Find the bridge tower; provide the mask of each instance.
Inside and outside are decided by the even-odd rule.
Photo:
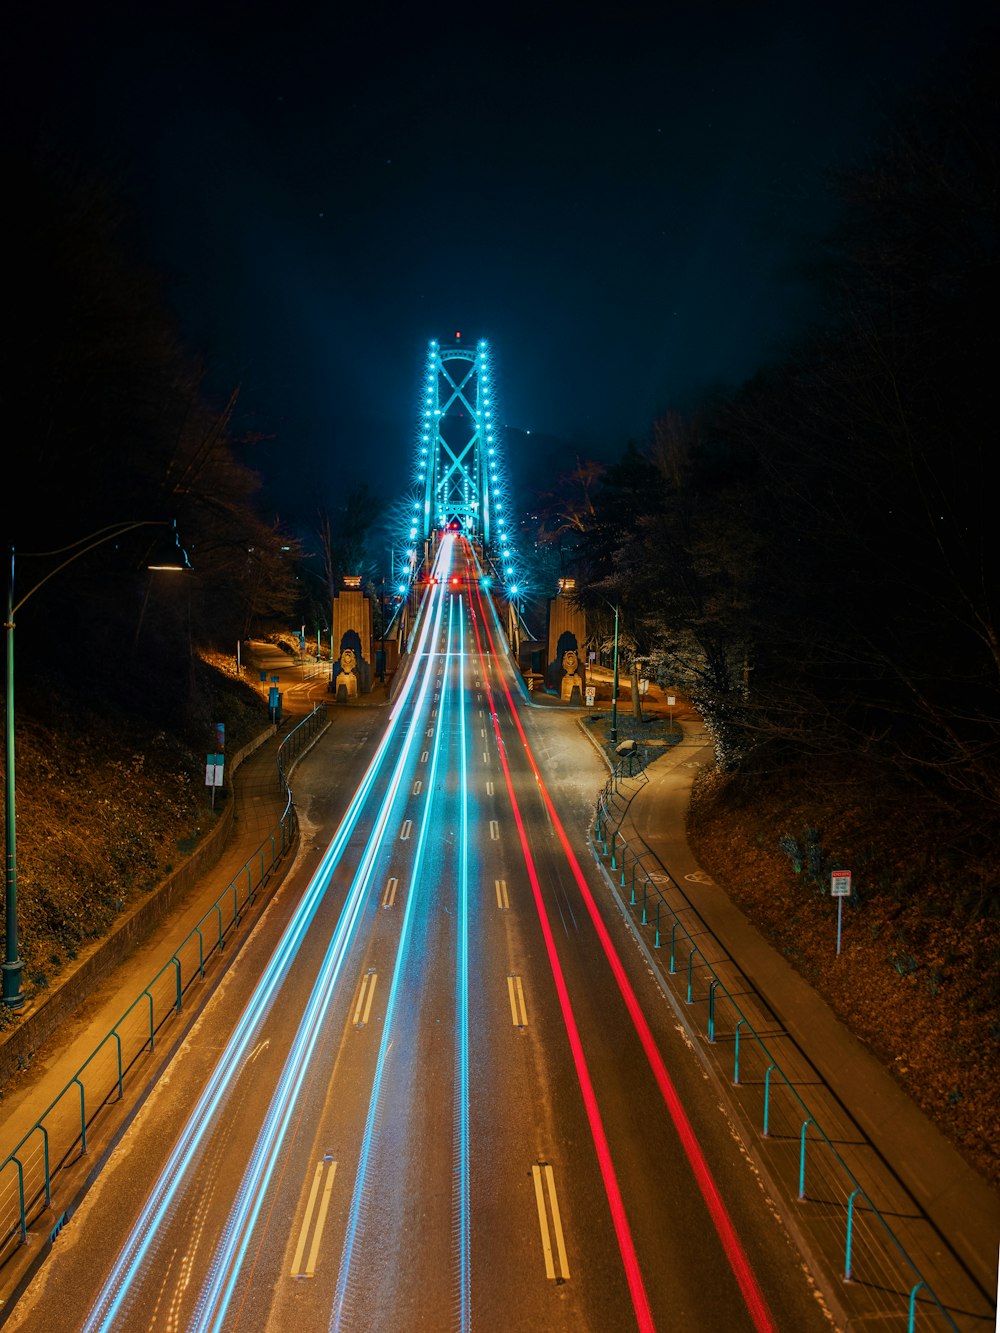
[[[434,532],[456,527],[480,547],[510,590],[516,591],[515,557],[509,541],[511,519],[494,370],[487,340],[466,344],[458,332],[450,343],[429,342],[421,388],[413,489],[410,509],[409,560],[414,562],[416,547],[429,540]]]

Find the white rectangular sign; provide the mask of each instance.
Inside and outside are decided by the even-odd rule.
[[[831,896],[838,897],[849,897],[851,894],[851,872],[847,870],[836,870],[831,873]]]

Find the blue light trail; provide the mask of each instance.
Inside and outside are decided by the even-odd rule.
[[[460,789],[461,793],[459,887],[456,984],[457,1079],[456,1114],[457,1127],[456,1208],[459,1221],[459,1328],[464,1331],[471,1327],[470,1183],[469,1176],[470,1146],[469,1109],[469,818],[465,674],[466,670],[464,608],[459,598],[460,726]]]
[[[174,1202],[198,1160],[200,1150],[244,1064],[246,1054],[286,976],[366,804],[394,738],[403,706],[417,690],[417,704],[411,715],[403,745],[407,753],[416,733],[421,708],[429,687],[430,673],[413,670],[408,675],[388,726],[337,831],[314,874],[261,979],[167,1161],[83,1327],[86,1333],[114,1328],[145,1263],[155,1254],[161,1229],[169,1217]],[[238,1250],[245,1253],[244,1228],[253,1194],[245,1177],[237,1205],[227,1227],[225,1252],[217,1255],[213,1263],[212,1294],[200,1317],[205,1318],[223,1291],[232,1292],[232,1260]],[[362,910],[367,884],[361,873],[354,880],[326,959],[336,958],[336,970]],[[425,655],[430,637],[439,634],[444,602],[439,588],[422,619],[416,654],[418,660]],[[384,804],[379,822],[382,832],[402,773],[402,761],[395,768],[392,795]],[[451,541],[442,544],[437,563],[447,566],[451,555]],[[272,1111],[267,1121],[273,1134],[281,1118]],[[295,1078],[283,1076],[279,1089],[287,1092]],[[266,1161],[256,1152],[253,1159],[260,1171],[266,1170]],[[306,1015],[315,1015],[315,1006],[311,1002]],[[218,1327],[218,1321],[201,1326]]]
[[[428,785],[430,799],[420,826],[412,864],[410,892],[407,897],[359,1157],[350,1206],[330,1327],[339,1330],[349,1318],[348,1293],[353,1275],[352,1267],[364,1210],[368,1173],[380,1125],[387,1055],[393,1043],[395,1015],[399,1001],[415,915],[420,894],[427,839],[433,827],[432,806],[443,747],[444,727],[439,725],[432,754]],[[468,1107],[467,946],[462,943],[467,931],[467,883],[468,842],[467,789],[463,780],[460,852],[460,898],[466,905],[460,912],[459,947],[467,962],[460,964],[457,1001],[460,1011],[459,1069],[460,1103],[456,1110],[459,1160],[456,1164],[458,1207],[458,1241],[460,1276],[460,1329],[470,1328]],[[445,716],[454,638],[453,616],[456,598],[451,597],[440,709],[441,719]],[[459,680],[462,755],[465,751],[464,682]],[[459,651],[459,660],[464,664],[464,649]],[[461,624],[461,603],[459,599],[459,620]]]
[[[354,877],[343,912],[329,946],[241,1185],[221,1242],[213,1258],[210,1278],[200,1295],[192,1326],[193,1333],[214,1333],[222,1327],[293,1113],[317,1041],[321,1036],[370,887],[387,828],[407,769],[407,761],[416,736],[420,709],[429,690],[432,672],[425,668],[414,713],[387,792]],[[451,543],[446,544],[438,561],[441,578],[447,577]],[[434,635],[439,632],[444,599],[438,590],[434,619]],[[407,914],[413,898],[412,892],[407,901]],[[429,820],[420,831],[423,838]]]

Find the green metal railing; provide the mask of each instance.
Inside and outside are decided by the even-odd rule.
[[[844,1137],[843,1114],[836,1131],[826,1132],[797,1089],[794,1076],[786,1074],[746,1008],[748,986],[740,986],[741,1004],[705,952],[707,934],[681,887],[660,864],[651,872],[644,863],[652,854],[632,847],[619,830],[629,801],[645,778],[643,773],[630,778],[622,763],[617,766],[597,798],[593,845],[640,928],[647,932],[654,950],[666,949],[669,984],[692,1010],[695,1030],[700,1026],[718,1064],[727,1071],[742,1110],[768,1147],[768,1158],[791,1197],[814,1216],[806,1218],[826,1254],[837,1249],[843,1254],[841,1274],[848,1300],[877,1319],[906,1321],[906,1329],[944,1329],[959,1333],[957,1325],[887,1221],[884,1211],[900,1212],[899,1198],[881,1210],[833,1141]],[[732,1063],[723,1058],[726,1044],[732,1044]]]
[[[286,776],[295,760],[328,724],[326,709],[318,706],[282,740],[278,751],[276,779],[287,799],[278,823],[167,961],[134,1000],[63,1089],[0,1165],[0,1265],[27,1240],[29,1224],[53,1204],[53,1184],[60,1171],[77,1162],[88,1153],[88,1134],[102,1110],[125,1099],[127,1075],[153,1050],[165,1026],[182,1013],[185,996],[196,982],[203,979],[208,961],[223,954],[226,946],[293,843],[298,822]],[[51,1233],[53,1238],[64,1222],[65,1213],[57,1219]]]

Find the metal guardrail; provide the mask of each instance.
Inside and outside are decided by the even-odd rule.
[[[60,1171],[79,1162],[88,1152],[88,1135],[102,1110],[125,1099],[126,1079],[144,1056],[153,1052],[165,1025],[182,1012],[184,997],[194,983],[204,978],[206,963],[224,952],[226,944],[293,843],[297,820],[286,775],[294,761],[327,724],[326,710],[319,705],[283,739],[278,751],[277,780],[288,797],[279,821],[204,916],[108,1032],[89,1057],[0,1165],[0,1266],[28,1239],[28,1225],[53,1204],[53,1184]],[[51,1230],[53,1238],[65,1220],[64,1212]]]
[[[687,1007],[701,1011],[705,1038],[721,1067],[729,1066],[731,1087],[739,1090],[742,1109],[767,1143],[788,1192],[797,1203],[814,1206],[814,1216],[809,1218],[825,1247],[838,1247],[843,1255],[841,1277],[885,1319],[905,1316],[907,1329],[941,1329],[959,1333],[958,1327],[872,1198],[870,1192],[847,1163],[797,1089],[794,1077],[786,1074],[750,1018],[698,944],[680,914],[693,914],[687,896],[662,864],[654,874],[668,885],[666,892],[642,863],[648,852],[632,849],[620,830],[628,802],[635,793],[626,784],[649,782],[644,771],[626,774],[623,759],[598,795],[594,827],[595,850],[612,872],[639,926],[649,932],[654,950],[667,949],[669,975]],[[615,828],[611,826],[618,797],[626,797]],[[731,1043],[732,1062],[725,1062],[718,1048]]]

